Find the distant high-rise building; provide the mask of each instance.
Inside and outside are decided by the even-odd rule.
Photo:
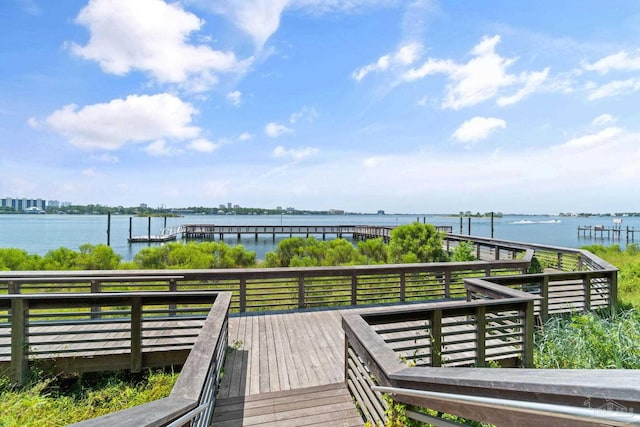
[[[57,200],[51,200],[47,201],[47,207],[59,208],[60,206],[60,202]]]
[[[46,206],[46,202],[42,199],[33,199],[21,198],[19,199],[7,197],[8,198],[1,199],[0,204],[1,207],[10,208],[18,211],[22,211],[26,210],[30,208],[36,208],[41,210],[45,210]]]

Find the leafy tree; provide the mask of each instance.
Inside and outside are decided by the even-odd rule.
[[[365,259],[351,243],[344,239],[336,239],[329,241],[321,241],[313,237],[304,239],[299,237],[294,237],[280,240],[275,251],[266,254],[265,265],[269,267],[297,267],[320,266],[348,265],[363,264]]]
[[[255,252],[249,251],[240,245],[231,247],[223,242],[209,242],[199,243],[191,242],[187,244],[179,243],[171,243],[158,247],[144,249],[135,256],[133,262],[138,268],[145,269],[194,269],[250,267],[255,265]]]
[[[390,261],[396,263],[419,263],[446,261],[447,255],[442,246],[442,238],[440,234],[433,225],[415,222],[411,224],[398,226],[391,231],[391,237],[389,247],[390,257]]]
[[[305,243],[304,239],[297,237],[292,237],[290,238],[281,240],[278,244],[275,251],[268,252],[265,257],[265,264],[269,267],[286,267],[290,266],[293,258],[296,257],[300,258],[304,252]]]
[[[121,259],[121,256],[115,253],[111,247],[103,244],[94,245],[90,244],[84,244],[80,246],[80,253],[76,261],[78,269],[85,270],[112,270],[117,269]]]
[[[383,264],[388,262],[389,256],[389,248],[382,238],[377,238],[375,239],[371,239],[359,241],[357,245],[359,253],[364,257],[364,264]]]
[[[336,265],[348,265],[363,264],[363,258],[355,247],[348,241],[344,239],[337,239],[328,241],[326,255],[324,260],[320,265],[332,266]]]
[[[65,247],[60,247],[60,248],[52,250],[46,253],[42,260],[40,267],[43,270],[70,270],[79,269],[78,264],[78,259],[80,255],[77,251],[72,250]]]
[[[454,249],[451,254],[450,261],[455,262],[473,261],[477,259],[474,254],[474,246],[472,242],[465,241],[459,243]]]
[[[22,270],[37,270],[42,259],[37,255],[29,255],[26,251],[14,248],[0,248],[0,270],[9,270],[13,271]]]

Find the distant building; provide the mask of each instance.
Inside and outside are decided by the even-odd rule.
[[[232,203],[230,202],[227,203],[227,208],[230,209],[232,209]]]
[[[60,206],[63,207],[70,207],[72,204],[72,202],[67,201],[63,201]]]
[[[138,206],[142,209],[147,209],[148,207],[149,206],[145,203],[142,203]]]
[[[383,210],[378,210],[377,213],[379,215],[385,215],[385,211]]]
[[[48,201],[47,202],[47,206],[50,207],[55,208],[59,208],[60,206],[60,202],[57,200],[50,200]]]
[[[10,208],[19,211],[25,211],[31,208],[35,208],[39,210],[45,210],[46,206],[46,202],[42,199],[31,199],[23,198],[19,199],[7,197],[8,198],[0,199],[0,207],[6,208]]]

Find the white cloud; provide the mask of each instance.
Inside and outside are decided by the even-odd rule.
[[[594,119],[592,122],[593,125],[599,126],[603,126],[609,124],[614,123],[618,120],[615,117],[609,114],[602,114]]]
[[[529,95],[537,91],[540,86],[547,80],[550,68],[546,68],[542,71],[538,72],[523,73],[520,77],[520,81],[524,81],[524,86],[513,95],[500,97],[496,101],[498,105],[502,106],[511,105],[519,102]]]
[[[225,180],[210,180],[204,182],[202,188],[204,195],[213,198],[217,199],[225,197],[229,194],[229,182]]]
[[[318,113],[316,109],[312,107],[303,106],[301,110],[290,115],[289,121],[292,125],[301,120],[305,120],[311,123],[318,117]]]
[[[217,149],[220,145],[203,138],[199,138],[190,142],[187,146],[190,150],[205,153],[211,153]]]
[[[499,129],[503,129],[506,128],[506,123],[504,120],[496,118],[479,117],[475,117],[466,121],[453,133],[452,137],[460,142],[473,143],[488,138],[493,133]]]
[[[228,18],[242,31],[249,35],[253,40],[257,50],[261,50],[266,42],[279,28],[281,16],[285,8],[291,2],[288,0],[227,0],[218,2],[213,6],[216,11],[224,15]]]
[[[640,51],[636,52],[635,55],[630,55],[625,51],[621,51],[617,53],[610,55],[590,64],[584,64],[584,69],[597,72],[601,74],[606,74],[612,71],[636,71],[640,70]]]
[[[298,149],[290,149],[288,150],[281,146],[277,146],[273,151],[272,156],[278,158],[289,158],[295,161],[300,161],[305,159],[316,155],[319,151],[319,149],[312,147],[306,147]]]
[[[621,128],[615,127],[608,127],[596,133],[574,138],[555,148],[558,149],[586,149],[608,145],[619,137],[623,132]]]
[[[599,86],[592,83],[587,85],[587,87],[590,91],[587,99],[591,101],[608,97],[635,92],[640,90],[640,79],[636,78],[632,78],[625,80],[616,80]]]
[[[72,53],[85,59],[97,61],[105,72],[117,75],[124,75],[134,69],[149,73],[155,80],[161,83],[180,84],[194,91],[203,91],[217,83],[217,72],[240,72],[246,69],[250,63],[251,59],[242,62],[237,60],[233,52],[215,51],[205,44],[196,45],[187,43],[191,34],[200,30],[204,23],[197,16],[184,10],[179,3],[166,3],[161,0],[93,0],[81,10],[76,19],[77,23],[87,27],[90,33],[90,38],[87,44],[83,46],[73,43],[69,45]]]
[[[103,154],[96,156],[91,156],[90,158],[95,161],[103,163],[107,163],[114,164],[119,162],[119,158],[116,156],[112,155],[108,153],[103,153]]]
[[[146,147],[145,148],[145,152],[150,155],[158,157],[163,156],[171,156],[175,151],[171,147],[167,145],[166,141],[162,140],[158,140],[153,142]]]
[[[137,143],[153,141],[161,139],[175,139],[180,140],[197,138],[201,132],[199,128],[191,125],[192,117],[198,112],[193,106],[170,94],[132,95],[124,99],[116,99],[106,103],[90,105],[80,108],[75,105],[68,105],[54,112],[45,119],[48,126],[65,137],[71,144],[81,147],[114,150],[128,143]]]
[[[231,104],[235,106],[239,106],[242,102],[242,94],[240,91],[236,90],[231,92],[226,95],[226,98]]]
[[[248,132],[244,132],[238,136],[238,140],[243,141],[247,141],[253,139],[254,135]]]
[[[418,58],[422,50],[422,45],[418,43],[412,42],[402,46],[394,53],[381,56],[376,62],[364,66],[356,70],[352,74],[352,76],[355,80],[360,81],[366,77],[369,73],[386,71],[392,67],[403,66],[407,66],[413,64]]]
[[[523,86],[513,95],[500,97],[496,102],[500,105],[509,105],[520,101],[530,94],[535,92],[547,78],[549,69],[537,72],[523,72],[517,75],[510,74],[506,71],[517,59],[502,57],[494,51],[501,38],[497,35],[490,38],[485,36],[471,51],[473,58],[463,64],[458,64],[449,59],[444,60],[429,58],[419,67],[406,70],[402,77],[403,81],[410,82],[424,78],[429,75],[441,73],[447,75],[450,82],[446,87],[445,97],[442,103],[442,107],[456,110],[474,105],[498,96],[501,90],[518,85]]]
[[[91,178],[94,177],[98,177],[102,175],[96,171],[96,170],[92,168],[87,168],[89,169],[85,169],[81,172],[83,176]]]
[[[37,4],[35,0],[18,0],[19,7],[20,6],[23,10],[23,11],[31,15],[37,16],[42,14],[42,10],[40,6]]]
[[[271,138],[276,138],[283,135],[293,133],[293,129],[286,127],[285,125],[274,122],[270,122],[265,126],[264,131],[267,136]]]

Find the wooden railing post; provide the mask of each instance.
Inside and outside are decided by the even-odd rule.
[[[11,294],[20,294],[21,292],[21,284],[18,282],[10,281],[8,284],[8,293]]]
[[[305,305],[305,293],[304,278],[301,274],[298,279],[298,308],[302,309]]]
[[[611,314],[613,314],[615,310],[617,303],[617,271],[610,272],[609,283],[609,309]]]
[[[28,300],[21,298],[13,298],[11,301],[11,362],[12,380],[16,383],[22,385],[26,383],[28,379],[28,348],[29,344],[28,339],[28,319],[29,307]]]
[[[131,302],[131,313],[130,317],[131,323],[130,327],[131,327],[130,333],[131,337],[131,372],[140,372],[142,368],[142,301],[141,297],[132,297]]]
[[[486,306],[478,306],[475,311],[476,327],[476,360],[475,365],[478,367],[483,367],[487,364],[485,359],[486,355]]]
[[[247,294],[246,278],[241,276],[239,286],[240,290],[239,301],[240,306],[239,309],[241,313],[242,313],[246,312]]]
[[[448,299],[450,296],[451,275],[451,271],[448,269],[444,271],[444,298]]]
[[[557,267],[560,271],[564,271],[562,268],[562,259],[563,255],[561,252],[557,252]]]
[[[549,275],[544,275],[541,283],[540,296],[543,298],[540,302],[540,315],[543,322],[547,321],[549,314]]]
[[[442,363],[442,309],[436,309],[431,312],[430,327],[431,325],[431,367],[440,367]]]
[[[400,302],[405,302],[406,296],[406,275],[404,272],[400,273],[400,291],[399,289],[400,295],[399,293]]]
[[[358,281],[357,274],[353,273],[351,277],[351,305],[357,305],[357,295]]]
[[[522,367],[527,368],[534,368],[534,332],[535,328],[534,309],[534,304],[532,300],[525,303],[525,306],[523,312],[523,344]]]
[[[101,291],[101,282],[96,280],[91,280],[90,285],[90,292],[93,293],[100,293]],[[95,306],[91,306],[91,319],[96,319],[100,318],[101,307]]]
[[[584,310],[586,311],[590,311],[591,309],[591,278],[589,274],[585,274],[583,277],[583,286],[584,302],[583,300],[584,306]]]
[[[500,247],[499,245],[495,245],[494,247],[495,255],[495,260],[499,260],[500,258]]]
[[[172,292],[177,292],[177,283],[176,279],[170,279],[169,282],[169,291]],[[176,314],[176,308],[177,308],[176,304],[170,304],[169,307],[169,316],[175,316]]]

